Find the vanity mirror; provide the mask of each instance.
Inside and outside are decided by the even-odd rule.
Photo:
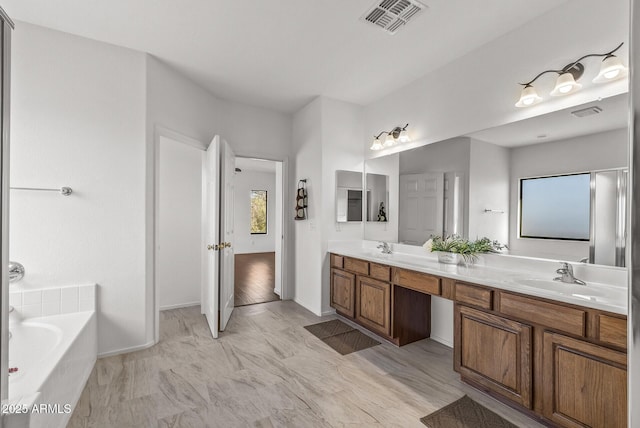
[[[397,213],[397,221],[392,217],[384,229],[368,223],[365,227],[365,239],[398,242],[420,246],[431,236],[447,236],[453,234],[472,239],[486,237],[508,245],[511,255],[578,261],[614,266],[624,266],[626,194],[628,159],[628,95],[622,94],[613,97],[458,137],[367,161],[365,165],[365,173],[389,173],[389,211]]]
[[[336,222],[362,222],[364,200],[363,193],[362,172],[338,170],[336,173]]]
[[[387,222],[389,218],[388,202],[389,188],[389,178],[387,175],[367,173],[365,177],[365,187],[367,190],[367,198],[366,203],[367,207],[366,214],[366,221],[371,222]]]

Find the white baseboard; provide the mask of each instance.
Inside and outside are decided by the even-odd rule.
[[[450,340],[435,336],[431,335],[430,339],[442,344],[450,348],[453,348],[453,344]]]
[[[198,306],[202,303],[199,301],[195,302],[184,303],[171,305],[161,306],[159,311],[168,310],[182,308],[196,306]]]
[[[143,350],[155,345],[156,343],[154,340],[145,344],[116,350],[104,352],[98,354],[98,358],[108,357],[111,356],[128,353]]]
[[[296,298],[291,299],[296,303],[312,313],[317,316],[322,316],[322,314],[321,312],[317,312],[309,307],[304,303],[300,301]]]
[[[335,309],[332,309],[322,312],[322,316],[326,316],[335,314],[336,313]]]

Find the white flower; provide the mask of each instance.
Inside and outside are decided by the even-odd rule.
[[[428,251],[431,252],[433,251],[432,246],[433,248],[433,241],[434,240],[430,239],[423,244],[423,248]]]

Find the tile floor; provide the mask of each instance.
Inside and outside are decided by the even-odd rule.
[[[466,394],[519,426],[528,427],[542,426],[518,412],[460,382],[457,374],[452,369],[452,350],[436,342],[425,340],[399,348],[387,343],[342,356],[302,327],[336,317],[317,317],[292,301],[279,301],[236,308],[228,327],[218,340],[212,339],[198,307],[161,312],[161,341],[147,350],[99,359],[71,419],[70,427],[312,427],[375,426],[424,428],[419,419]]]

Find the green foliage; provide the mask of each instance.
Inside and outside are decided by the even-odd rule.
[[[461,254],[466,263],[472,263],[477,260],[478,254],[485,253],[496,253],[508,247],[502,244],[497,241],[493,241],[485,237],[472,242],[456,235],[451,235],[444,239],[438,236],[431,238],[424,244],[424,248],[431,252],[438,251]]]
[[[267,190],[253,190],[251,193],[251,204],[250,208],[251,212],[251,225],[250,230],[251,234],[267,234]]]

